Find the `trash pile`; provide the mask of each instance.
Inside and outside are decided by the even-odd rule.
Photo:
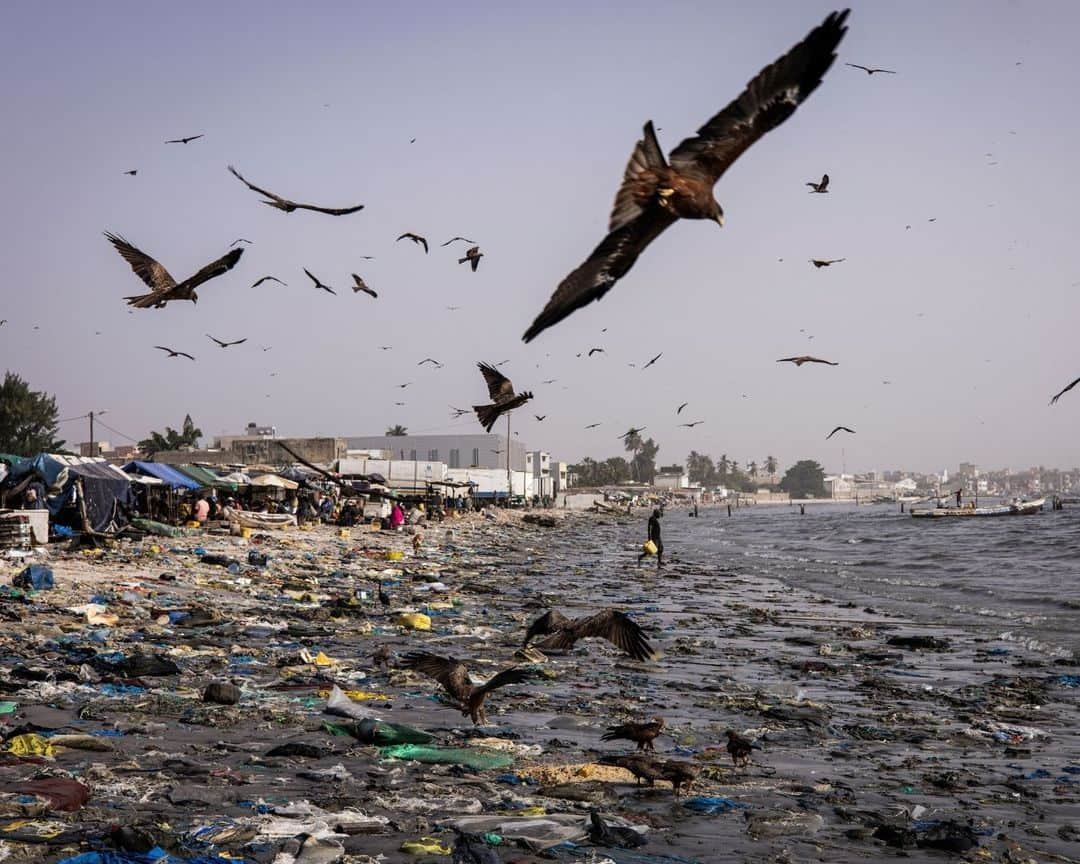
[[[927,631],[872,610],[856,609],[682,555],[670,533],[667,568],[636,564],[643,525],[634,517],[553,512],[540,520],[502,512],[467,516],[401,533],[295,529],[243,537],[208,531],[126,540],[79,552],[55,545],[0,559],[0,861],[87,864],[327,864],[384,861],[537,862],[541,861],[706,862],[721,860],[874,860],[899,854],[992,861],[1060,860],[1080,857],[1080,752],[1077,662],[1051,659],[977,633]],[[588,632],[559,648],[559,632],[525,646],[526,629],[553,608],[576,621],[607,609],[625,612],[657,654],[634,660],[635,646]],[[457,692],[479,696],[487,724],[473,723]]]

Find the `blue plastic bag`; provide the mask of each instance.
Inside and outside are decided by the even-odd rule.
[[[728,812],[739,809],[747,809],[747,805],[729,798],[713,796],[696,796],[683,801],[682,805],[689,809],[709,815]]]
[[[42,565],[30,565],[15,576],[13,580],[13,586],[21,588],[42,591],[54,588],[54,577],[53,572],[49,567]]]

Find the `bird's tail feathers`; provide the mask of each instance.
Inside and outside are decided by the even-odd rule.
[[[501,413],[500,406],[493,404],[472,406],[481,424],[485,427],[486,431],[490,432]]]

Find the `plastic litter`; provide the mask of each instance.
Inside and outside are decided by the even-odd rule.
[[[384,757],[394,759],[411,760],[429,764],[445,764],[460,765],[478,770],[501,768],[514,764],[514,756],[505,753],[450,747],[442,747],[427,745],[406,743],[382,748],[379,753]]]
[[[399,850],[407,854],[418,855],[450,855],[452,850],[451,847],[442,845],[438,840],[428,837],[423,837],[417,840],[408,840],[403,842]]]
[[[55,758],[56,751],[52,744],[45,738],[35,733],[28,733],[12,737],[6,742],[5,751],[20,757],[36,756],[51,759]]]
[[[395,622],[398,626],[413,630],[427,631],[431,629],[431,618],[427,614],[415,612],[406,612],[398,615]]]
[[[747,804],[726,797],[710,796],[696,796],[684,799],[680,803],[684,808],[709,815],[729,812],[733,810],[744,810],[748,808]]]
[[[50,590],[55,587],[54,575],[52,569],[43,565],[30,565],[21,571],[13,578],[12,583],[15,587],[39,591]]]

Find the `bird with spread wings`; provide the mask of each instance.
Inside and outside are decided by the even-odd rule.
[[[799,356],[779,359],[775,362],[790,362],[794,364],[798,367],[806,363],[818,363],[837,367],[839,363],[822,359],[808,355]]]
[[[454,701],[463,714],[470,716],[474,725],[486,725],[488,721],[484,707],[485,697],[494,690],[510,684],[522,683],[534,677],[534,671],[527,667],[515,666],[502,670],[480,685],[473,685],[467,666],[457,659],[422,651],[414,651],[404,655],[400,664],[402,668],[415,670],[436,680]]]
[[[517,395],[510,380],[493,365],[481,362],[477,364],[487,385],[492,404],[472,406],[482,425],[490,432],[499,416],[523,405],[534,396],[529,391]]]
[[[623,612],[609,608],[593,615],[571,619],[552,609],[529,625],[522,645],[527,647],[532,640],[541,636],[548,636],[537,646],[542,650],[569,650],[581,639],[593,637],[605,639],[636,660],[642,661],[655,658],[655,653],[639,625]]]
[[[246,180],[231,164],[227,170],[251,190],[265,196],[268,200],[264,200],[263,203],[289,213],[299,209],[309,210],[335,216],[352,214],[364,208],[364,204],[343,208],[330,208],[314,205],[305,204],[292,201],[255,185]]]
[[[150,293],[126,297],[128,304],[136,308],[162,308],[169,302],[175,300],[189,300],[197,304],[198,296],[195,289],[204,283],[231,270],[240,259],[244,250],[240,248],[233,249],[218,259],[207,265],[178,284],[160,263],[118,235],[105,232],[105,236],[118,252],[128,263],[136,275],[151,289]]]
[[[832,13],[787,53],[754,77],[740,96],[703,125],[694,136],[683,140],[665,159],[652,122],[647,122],[628,162],[610,219],[608,234],[583,263],[562,281],[523,337],[527,343],[580,308],[604,296],[631,268],[648,245],[679,219],[706,219],[723,225],[723,212],[711,189],[734,162],[761,137],[784,122],[817,87],[836,58],[835,50],[846,32],[847,11]]]
[[[840,431],[844,431],[852,434],[856,434],[854,430],[848,427],[844,426],[837,426],[827,435],[825,440],[828,440]]]

